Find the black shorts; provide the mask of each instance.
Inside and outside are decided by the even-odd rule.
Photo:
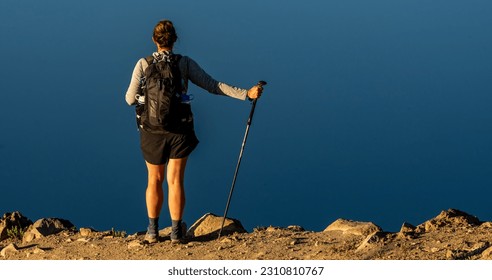
[[[177,134],[169,132],[162,134],[153,134],[140,129],[140,144],[144,159],[151,164],[159,165],[166,164],[169,159],[187,158],[199,143],[194,131],[184,134]]]

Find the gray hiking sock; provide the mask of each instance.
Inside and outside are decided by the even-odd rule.
[[[149,218],[149,220],[148,233],[153,234],[157,234],[158,228],[158,223],[159,217],[155,218]]]
[[[182,226],[182,220],[172,220],[172,224],[171,239],[180,239],[183,237]]]

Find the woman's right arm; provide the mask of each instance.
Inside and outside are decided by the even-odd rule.
[[[141,79],[143,76],[144,71],[143,67],[145,59],[141,58],[137,63],[134,68],[128,89],[125,96],[125,99],[129,106],[130,105],[134,105],[136,102],[135,96],[139,93],[140,89],[140,83]]]

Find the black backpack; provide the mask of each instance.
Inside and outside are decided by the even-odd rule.
[[[179,67],[180,55],[171,54],[168,58],[161,61],[154,62],[153,55],[146,58],[148,66],[144,72],[144,77],[141,84],[142,88],[141,94],[145,96],[145,103],[141,105],[137,105],[137,123],[139,128],[151,133],[160,134],[167,132],[180,133],[185,133],[193,130],[193,118],[190,105],[182,102],[183,89]]]

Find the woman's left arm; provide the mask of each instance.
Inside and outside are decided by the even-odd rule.
[[[226,83],[217,81],[208,74],[192,59],[188,57],[184,56],[180,61],[180,65],[185,81],[185,85],[188,79],[193,83],[198,86],[206,90],[211,93],[227,96],[243,100],[247,98],[248,94],[248,90],[226,84]]]

